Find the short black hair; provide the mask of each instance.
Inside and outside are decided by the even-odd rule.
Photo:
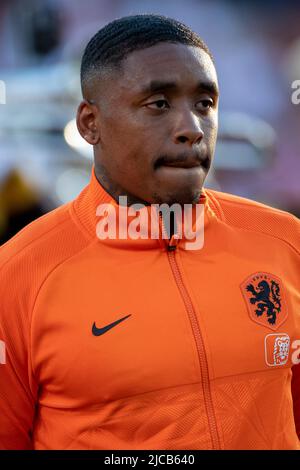
[[[91,38],[86,47],[82,58],[81,67],[81,86],[83,96],[87,81],[105,68],[115,67],[119,67],[128,54],[136,50],[144,49],[155,45],[161,42],[179,43],[198,47],[202,49],[213,59],[212,55],[206,44],[197,34],[184,24],[172,18],[154,14],[139,14],[120,18],[113,21],[108,24],[101,29]]]

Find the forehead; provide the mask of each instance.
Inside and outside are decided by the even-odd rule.
[[[217,77],[215,68],[211,59],[207,53],[199,47],[189,46],[181,44],[161,43],[149,48],[135,51],[129,54],[122,64],[122,72],[117,83],[123,91],[127,91],[133,93],[137,93],[149,83],[153,81],[163,81],[174,82],[183,87],[195,86],[200,82],[211,82],[217,84]]]

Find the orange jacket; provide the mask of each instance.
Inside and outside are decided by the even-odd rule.
[[[76,199],[35,221],[0,248],[0,414],[0,449],[300,449],[295,423],[300,433],[300,365],[294,366],[293,389],[291,394],[292,360],[295,340],[300,339],[300,304],[299,281],[300,222],[292,215],[246,199],[210,190],[205,191],[201,199],[205,209],[204,247],[197,250],[186,250],[181,239],[173,250],[168,250],[168,240],[100,240],[96,235],[97,205],[112,200],[98,183],[93,173],[90,184]]]

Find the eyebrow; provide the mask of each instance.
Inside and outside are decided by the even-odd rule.
[[[178,91],[179,88],[177,82],[168,81],[170,82],[154,80],[140,90],[138,94],[142,95],[159,92],[164,91]],[[219,96],[219,91],[217,86],[215,82],[209,81],[201,81],[196,85],[195,91],[206,91],[215,96]]]

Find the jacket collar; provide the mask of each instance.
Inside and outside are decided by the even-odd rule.
[[[139,211],[135,211],[131,208],[119,205],[105,190],[96,178],[93,166],[90,182],[73,202],[73,209],[81,227],[90,238],[117,248],[138,249],[171,249],[175,247],[185,249],[201,249],[201,238],[208,227],[217,218],[217,212],[215,202],[209,190],[203,189],[198,203],[190,210],[185,212],[177,225],[178,232],[170,240],[166,238],[166,232],[162,217],[154,217],[155,210],[148,205]],[[138,233],[139,226],[143,227],[142,232]],[[198,247],[194,242],[198,242]]]

